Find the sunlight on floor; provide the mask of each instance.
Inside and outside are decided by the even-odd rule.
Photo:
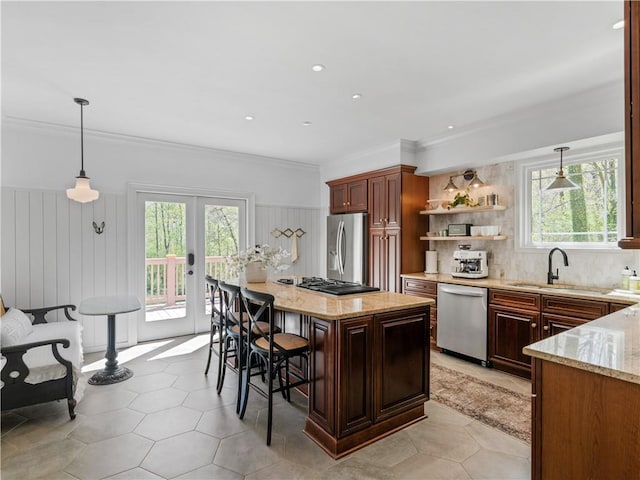
[[[118,352],[118,363],[123,364],[134,359],[175,341],[174,338],[170,340],[141,344],[128,348],[124,349]],[[82,367],[82,372],[85,372],[103,369],[105,361],[102,359]]]
[[[161,353],[149,359],[149,361],[164,358],[190,354],[191,353],[208,344],[210,335],[207,333],[195,337]]]

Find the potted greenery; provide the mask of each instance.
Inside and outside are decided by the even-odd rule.
[[[290,253],[280,247],[275,248],[266,244],[255,246],[226,257],[226,262],[233,274],[239,274],[243,272],[247,283],[261,283],[266,281],[267,277],[267,269],[272,268],[277,271],[286,270],[290,266],[284,262],[284,259],[290,256]]]

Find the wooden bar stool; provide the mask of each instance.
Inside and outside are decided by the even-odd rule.
[[[242,398],[240,404],[240,418],[243,418],[247,406],[249,386],[268,399],[267,445],[271,444],[273,401],[273,393],[281,392],[286,400],[290,402],[290,389],[308,382],[307,378],[300,377],[289,370],[289,359],[298,356],[304,357],[308,372],[308,360],[309,344],[308,340],[298,335],[281,333],[274,324],[274,299],[272,295],[255,292],[241,287],[241,298],[252,328],[247,329],[248,341],[248,348],[247,365],[253,366],[258,362],[266,368],[267,378],[267,386],[266,390],[257,383],[251,381],[251,368],[247,368],[243,374],[244,382],[242,389]],[[277,375],[278,381],[278,388],[274,388],[273,382]],[[291,376],[297,379],[294,383],[290,383]]]
[[[222,357],[222,348],[224,332],[223,333],[222,317],[219,305],[219,289],[218,280],[208,275],[205,275],[210,301],[211,309],[210,324],[210,338],[208,358],[205,371],[205,375],[207,375],[209,370],[213,351],[214,338],[216,331],[218,334],[218,345],[219,343],[218,356],[220,360]],[[219,364],[218,370],[220,370],[220,362]],[[218,373],[218,378],[221,376]]]

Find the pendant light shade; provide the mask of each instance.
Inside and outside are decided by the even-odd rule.
[[[477,188],[481,187],[485,185],[483,181],[479,179],[478,175],[477,177],[477,172],[473,171],[473,176],[470,181],[469,186],[472,187]]]
[[[560,170],[556,173],[556,177],[551,184],[548,185],[545,189],[545,191],[554,191],[559,192],[581,188],[569,179],[565,177],[563,170],[563,152],[569,150],[569,147],[559,147],[554,149],[555,152],[560,152]]]
[[[66,190],[67,197],[72,200],[82,203],[87,203],[96,200],[99,196],[99,192],[90,188],[90,179],[86,175],[84,168],[83,155],[83,107],[89,104],[87,100],[80,98],[74,98],[74,102],[80,105],[81,113],[81,167],[80,172],[76,179],[75,187],[71,189]]]
[[[458,188],[455,184],[452,179],[454,177],[450,177],[449,180],[448,184],[444,187],[444,190],[451,192],[458,190]]]

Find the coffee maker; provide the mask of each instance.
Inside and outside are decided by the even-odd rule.
[[[487,251],[456,250],[453,255],[455,268],[451,273],[452,277],[469,278],[484,278],[488,276]]]

